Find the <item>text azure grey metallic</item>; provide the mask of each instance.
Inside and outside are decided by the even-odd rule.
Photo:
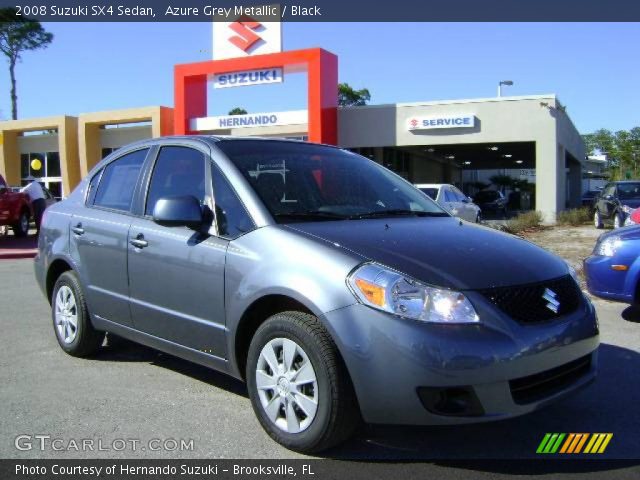
[[[73,356],[89,355],[101,346],[106,331],[246,380],[255,413],[270,436],[288,448],[306,452],[323,450],[347,438],[360,422],[395,424],[452,424],[499,419],[530,412],[582,387],[595,378],[598,337],[597,315],[564,261],[524,240],[453,218],[414,186],[372,161],[338,148],[285,140],[193,136],[160,138],[136,143],[114,152],[97,165],[68,198],[46,210],[35,265],[37,281],[51,303],[54,331],[61,348]]]

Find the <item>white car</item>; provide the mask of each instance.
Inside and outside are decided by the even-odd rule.
[[[463,194],[459,189],[452,185],[448,184],[416,184],[415,186],[439,204],[449,211],[453,215],[467,221],[472,222],[479,223],[481,219],[481,209],[477,205],[473,203],[472,199]]]

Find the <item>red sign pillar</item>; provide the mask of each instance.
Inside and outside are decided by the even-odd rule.
[[[336,55],[319,48],[310,49],[186,64],[176,65],[174,69],[174,127],[176,135],[195,134],[190,128],[190,119],[207,116],[207,76],[215,74],[230,73],[249,70],[275,68],[282,68],[295,71],[306,70],[308,75],[308,141],[337,145],[338,60]]]

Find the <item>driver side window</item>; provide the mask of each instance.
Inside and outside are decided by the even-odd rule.
[[[203,205],[205,198],[205,158],[203,153],[190,147],[176,146],[166,146],[161,148],[155,164],[147,197],[145,215],[152,215],[156,202],[163,197],[185,196],[190,195],[196,197]]]

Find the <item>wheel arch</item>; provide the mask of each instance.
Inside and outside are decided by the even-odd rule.
[[[73,270],[72,266],[67,260],[60,258],[56,258],[48,267],[46,276],[45,285],[47,299],[51,304],[51,299],[53,291],[54,286],[57,280],[64,272],[68,271]]]

